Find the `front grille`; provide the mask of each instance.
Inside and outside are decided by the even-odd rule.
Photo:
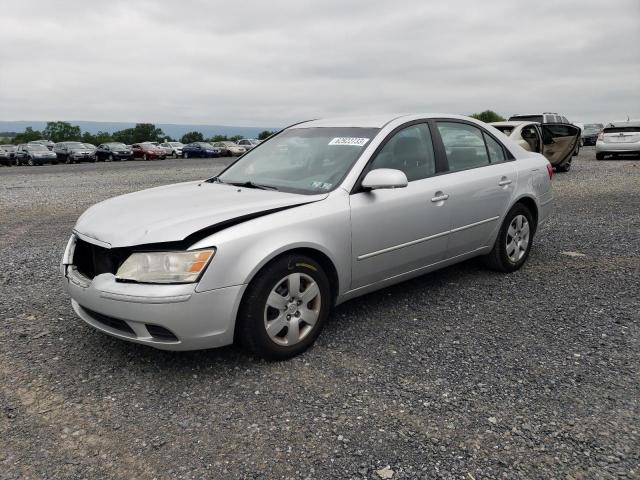
[[[136,336],[134,331],[125,321],[108,316],[88,309],[84,307],[82,307],[88,315],[98,322],[108,327],[131,335]]]
[[[91,280],[96,276],[105,273],[110,273],[115,274],[120,266],[128,256],[130,252],[126,249],[110,249],[89,243],[77,238],[74,250],[72,262],[76,267],[78,271]]]

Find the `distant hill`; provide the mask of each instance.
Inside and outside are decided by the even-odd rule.
[[[198,131],[202,133],[205,138],[209,138],[215,135],[224,135],[229,136],[240,135],[246,138],[254,138],[261,132],[265,130],[275,131],[280,129],[273,127],[249,127],[218,125],[178,124],[161,124],[155,123],[156,127],[161,128],[165,134],[178,139],[187,132]],[[69,123],[79,126],[83,132],[86,131],[95,134],[100,131],[112,133],[119,130],[134,127],[136,122],[107,122],[85,121],[76,121],[70,120]],[[35,130],[43,130],[46,126],[47,121],[0,121],[0,131],[15,132],[23,132],[27,127],[31,127]]]

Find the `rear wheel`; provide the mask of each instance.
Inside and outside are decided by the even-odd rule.
[[[605,154],[601,152],[597,152],[596,155],[596,159],[599,160],[604,160],[605,156]]]
[[[29,166],[33,166],[35,165],[34,161],[32,157],[29,157],[27,161],[27,163]]]
[[[190,158],[189,157],[189,153],[188,152],[184,152],[183,154],[183,158],[186,159]]]
[[[567,172],[570,170],[571,166],[571,162],[567,162],[567,163],[561,166],[557,166],[556,169],[557,172]]]
[[[331,292],[327,275],[316,261],[304,255],[292,254],[283,256],[269,263],[254,279],[249,285],[242,301],[237,320],[236,337],[251,353],[264,358],[279,360],[292,357],[306,350],[317,338],[329,314],[332,305]]]
[[[520,203],[518,203],[509,211],[504,220],[492,251],[485,258],[485,262],[490,269],[507,273],[518,270],[526,261],[529,255],[535,230],[535,226],[531,212],[527,207]]]
[[[113,154],[109,154],[108,159],[109,162],[112,162],[114,159]]]

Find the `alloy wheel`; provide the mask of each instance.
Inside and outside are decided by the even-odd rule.
[[[529,246],[530,238],[530,228],[528,220],[525,216],[520,214],[515,216],[511,222],[507,231],[506,246],[506,252],[508,257],[511,262],[516,263],[522,259],[526,253]]]
[[[264,311],[264,325],[269,338],[278,345],[289,346],[297,344],[310,334],[319,318],[321,303],[321,293],[318,285],[311,276],[296,272],[288,275],[280,280],[272,289],[267,299]]]

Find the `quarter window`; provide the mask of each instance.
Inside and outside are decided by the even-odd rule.
[[[486,143],[491,163],[500,163],[505,161],[506,159],[503,147],[498,142],[488,135],[483,133],[484,139]]]
[[[387,168],[400,170],[404,172],[407,177],[408,181],[420,180],[435,175],[435,157],[429,126],[421,123],[407,127],[399,131],[390,138],[379,152],[371,165],[371,169]]]
[[[482,131],[478,128],[467,124],[454,122],[437,122],[437,126],[444,145],[449,167],[449,171],[459,171],[489,165],[489,159]]]

